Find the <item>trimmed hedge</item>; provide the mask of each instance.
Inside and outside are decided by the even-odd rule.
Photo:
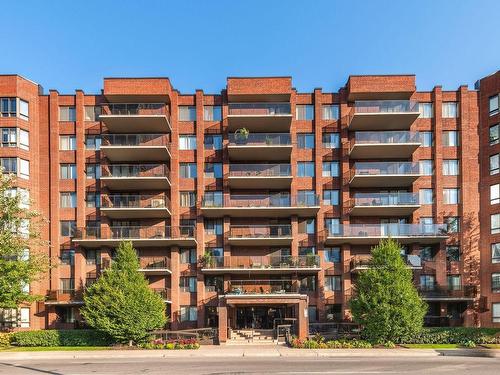
[[[13,332],[11,342],[18,346],[31,347],[40,346],[44,347],[59,346],[106,346],[113,343],[110,337],[105,334],[98,331],[88,329],[90,330],[47,330],[25,331]]]
[[[290,344],[291,348],[304,349],[367,349],[372,348],[372,343],[362,340],[358,340],[354,339],[350,340],[335,340],[325,341],[324,338],[320,338],[317,336],[312,339],[302,340],[295,337]]]
[[[9,333],[0,332],[0,348],[10,346],[12,335],[13,334]]]
[[[446,327],[440,328],[425,328],[419,333],[404,342],[407,344],[461,344],[463,345],[467,343],[484,344],[491,344],[500,343],[500,329],[490,328],[455,327],[452,328]]]

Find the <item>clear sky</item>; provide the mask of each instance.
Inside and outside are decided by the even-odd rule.
[[[322,87],[324,91],[337,91],[346,81],[350,74],[380,74],[415,73],[419,90],[429,90],[435,85],[442,85],[444,89],[455,89],[461,84],[472,86],[477,79],[500,69],[500,0],[364,0],[323,1],[315,0],[287,1],[257,0],[166,1],[142,0],[66,0],[10,0],[1,5],[0,32],[2,43],[0,51],[0,74],[18,73],[43,85],[46,92],[53,87],[61,93],[73,93],[77,88],[89,93],[98,93],[102,86],[102,78],[108,76],[169,76],[175,88],[187,94],[201,88],[207,93],[219,93],[225,86],[227,76],[250,76],[291,75],[298,91],[310,91],[316,87]]]

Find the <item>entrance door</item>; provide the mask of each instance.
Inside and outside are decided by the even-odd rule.
[[[266,306],[252,306],[250,307],[237,307],[236,312],[236,329],[273,329],[275,320],[283,320],[286,316],[286,307]]]

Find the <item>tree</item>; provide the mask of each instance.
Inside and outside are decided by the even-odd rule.
[[[412,281],[412,272],[406,265],[401,255],[400,245],[395,240],[388,238],[372,249],[372,257],[369,269],[361,271],[358,279],[355,283],[355,294],[350,304],[354,320],[363,326],[363,335],[371,341],[394,342],[401,342],[421,330],[424,316],[427,310],[427,305],[420,297]]]
[[[149,331],[161,328],[166,324],[167,320],[165,313],[165,304],[161,297],[149,288],[147,281],[144,276],[139,270],[139,261],[135,250],[130,242],[121,242],[117,250],[117,255],[110,268],[105,270],[98,280],[85,291],[83,299],[85,304],[81,309],[81,313],[87,324],[96,329],[110,335],[116,342],[127,343],[133,342],[137,343],[145,341],[149,335]]]
[[[0,308],[16,309],[21,303],[29,303],[45,298],[40,295],[31,294],[25,286],[40,280],[49,268],[49,259],[48,255],[35,250],[37,246],[41,246],[45,243],[41,240],[40,231],[43,221],[39,212],[30,208],[31,204],[27,194],[27,190],[15,188],[15,176],[5,174],[0,169]]]

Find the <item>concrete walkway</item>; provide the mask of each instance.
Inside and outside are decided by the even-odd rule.
[[[300,358],[321,357],[426,357],[449,356],[464,356],[500,358],[500,350],[486,349],[445,349],[441,350],[429,349],[305,349],[294,349],[279,345],[273,346],[266,345],[262,346],[254,345],[246,346],[203,346],[197,350],[109,350],[83,351],[57,351],[35,352],[10,352],[6,351],[0,352],[0,360],[58,359],[83,359],[116,358],[159,358],[220,357],[296,357]]]

